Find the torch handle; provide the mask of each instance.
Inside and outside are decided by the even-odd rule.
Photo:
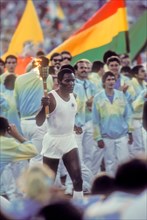
[[[47,87],[47,82],[45,81],[43,81],[44,95],[46,98],[48,96]],[[46,116],[50,115],[49,114],[49,106],[46,106],[45,109]]]
[[[49,74],[49,67],[47,66],[42,66],[44,65],[40,66],[39,70],[41,78],[42,78],[43,82],[44,96],[47,97],[48,96],[47,89],[47,78]],[[45,110],[46,117],[48,117],[49,113],[49,106],[47,106],[46,105]]]

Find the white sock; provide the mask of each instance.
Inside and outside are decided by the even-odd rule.
[[[82,199],[83,197],[83,191],[73,191],[73,198],[76,199]]]

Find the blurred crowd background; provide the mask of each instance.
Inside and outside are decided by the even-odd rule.
[[[106,0],[92,0],[88,1],[82,0],[33,0],[34,5],[36,9],[44,35],[44,43],[42,46],[45,53],[49,53],[50,51],[69,37],[76,30],[85,22],[99,9],[108,1]],[[6,50],[19,22],[25,8],[27,0],[0,0],[0,12],[1,10],[0,17],[0,43],[2,49]],[[130,27],[137,20],[144,10],[147,10],[147,0],[126,0],[128,20]],[[1,51],[1,55],[5,51]],[[58,12],[56,11],[58,7]]]

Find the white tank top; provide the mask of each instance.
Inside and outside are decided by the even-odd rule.
[[[64,135],[73,133],[74,125],[75,121],[75,117],[77,110],[77,104],[75,98],[73,94],[70,94],[70,100],[68,101],[64,101],[58,94],[55,90],[53,90],[50,92],[54,97],[56,102],[56,106],[53,112],[49,114],[48,120],[47,118],[48,123],[49,131],[48,129],[49,134],[54,135]]]

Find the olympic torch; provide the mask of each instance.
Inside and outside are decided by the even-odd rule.
[[[44,96],[47,97],[48,96],[47,87],[47,78],[49,74],[49,67],[48,66],[46,67],[40,67],[39,70],[41,79],[42,77],[43,82]],[[46,117],[50,116],[49,115],[49,106],[46,106],[45,109]]]
[[[48,96],[47,87],[47,80],[49,73],[49,66],[44,63],[42,58],[38,58],[36,59],[35,60],[35,64],[38,68],[39,70],[40,78],[42,79],[43,83],[44,96],[46,97]],[[46,117],[50,116],[49,115],[49,106],[46,106],[45,109]]]

